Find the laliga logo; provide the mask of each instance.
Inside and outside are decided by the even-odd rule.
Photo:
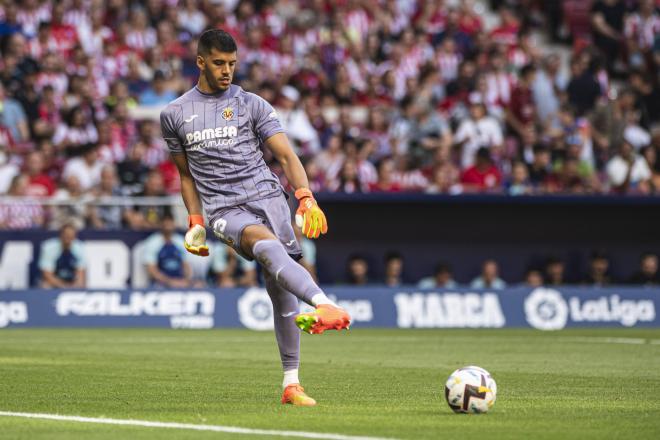
[[[274,328],[272,303],[265,289],[259,288],[250,288],[239,298],[238,303],[239,321],[246,327],[253,330],[271,330]]]
[[[25,323],[28,319],[28,311],[26,302],[16,301],[11,302],[0,302],[0,328],[4,328],[13,323]]]
[[[565,327],[568,319],[569,311],[568,305],[560,293],[553,289],[541,288],[537,288],[527,297],[524,304],[526,319],[529,324],[533,327],[542,330],[558,330]]]

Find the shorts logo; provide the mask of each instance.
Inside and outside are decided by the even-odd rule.
[[[230,107],[226,107],[222,112],[222,117],[223,119],[228,120],[232,119],[234,115],[234,112],[232,108]]]

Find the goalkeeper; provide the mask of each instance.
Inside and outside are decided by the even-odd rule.
[[[296,262],[301,256],[301,249],[290,223],[290,214],[284,191],[277,178],[266,165],[260,148],[262,144],[271,150],[282,167],[299,203],[295,221],[309,239],[327,233],[326,219],[308,187],[308,181],[303,167],[292,149],[272,106],[260,97],[231,84],[237,61],[237,46],[230,34],[218,29],[203,32],[198,43],[197,60],[200,76],[196,86],[168,105],[161,114],[161,129],[181,178],[181,193],[189,215],[189,226],[184,245],[189,252],[203,256],[209,255],[202,206],[208,217],[208,224],[218,238],[248,259],[256,259],[264,269],[266,288],[273,304],[275,331],[284,371],[282,403],[307,406],[315,405],[315,400],[306,395],[298,380],[300,329],[309,333],[319,334],[329,329],[344,329],[350,325],[350,316],[330,300],[303,267]],[[298,299],[316,307],[311,313],[299,314]]]

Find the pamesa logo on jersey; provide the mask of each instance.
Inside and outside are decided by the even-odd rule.
[[[192,146],[189,150],[193,151],[216,146],[226,146],[234,144],[234,139],[238,134],[238,130],[236,126],[225,126],[223,127],[209,128],[186,133],[186,146]]]

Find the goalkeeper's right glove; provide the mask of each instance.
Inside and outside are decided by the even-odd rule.
[[[184,242],[184,246],[188,252],[200,256],[209,256],[209,249],[206,243],[206,230],[204,226],[204,219],[202,215],[189,215],[188,219],[189,229],[185,235]]]

